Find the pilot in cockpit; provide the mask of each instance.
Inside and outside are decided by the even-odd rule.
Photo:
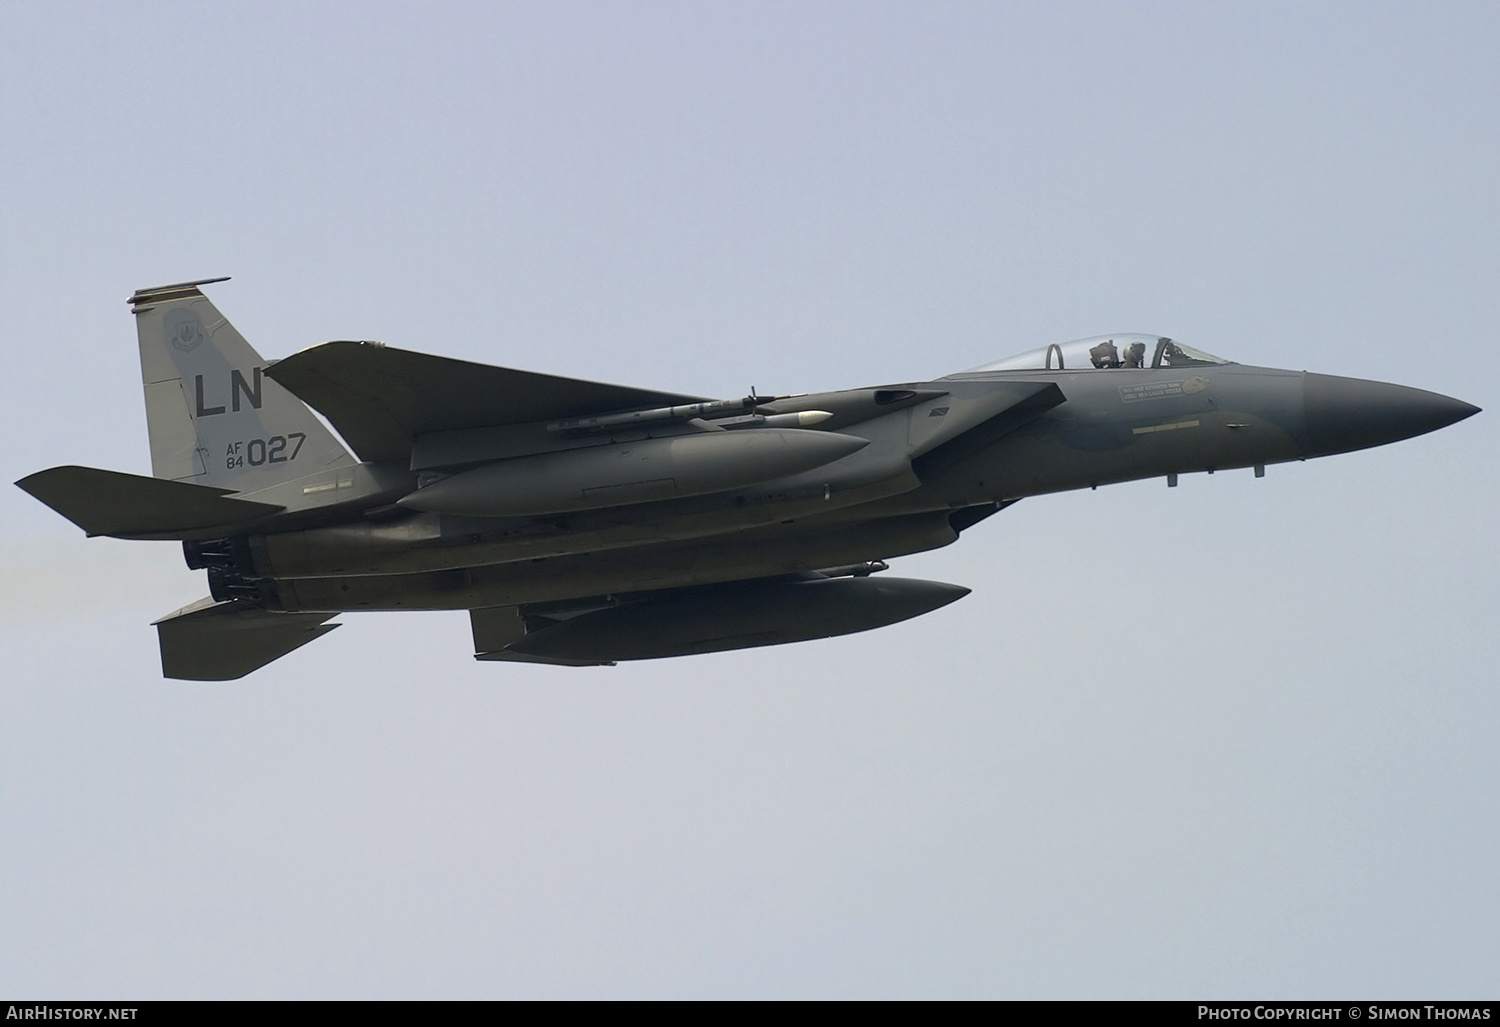
[[[1144,367],[1145,351],[1145,343],[1137,341],[1126,346],[1124,353],[1122,367],[1139,369]]]
[[[1089,352],[1093,365],[1096,369],[1111,368],[1119,368],[1121,364],[1118,351],[1112,339],[1100,343],[1090,348]]]
[[[1164,366],[1181,366],[1194,363],[1174,341],[1164,340],[1162,359],[1161,361]]]

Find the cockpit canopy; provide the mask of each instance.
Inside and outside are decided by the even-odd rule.
[[[1161,336],[1135,333],[1117,333],[1086,338],[1031,350],[1006,359],[971,369],[965,374],[998,371],[1170,368],[1224,365],[1232,362]]]

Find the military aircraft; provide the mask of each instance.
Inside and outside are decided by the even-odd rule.
[[[895,623],[946,606],[970,591],[957,585],[880,575],[890,558],[941,547],[1022,497],[1180,473],[1254,467],[1357,450],[1434,431],[1479,411],[1447,396],[1393,384],[1236,364],[1166,337],[1122,333],[1055,345],[935,380],[804,395],[710,399],[564,378],[404,351],[375,342],[329,341],[275,362],[263,360],[199,289],[219,278],[139,290],[129,299],[137,324],[153,477],[71,465],[47,469],[16,483],[93,536],[181,541],[188,568],[206,570],[211,596],[157,620],[163,673],[172,679],[235,680],[333,629],[339,612],[370,610],[469,610],[476,659],[581,666],[713,652],[831,637]]]

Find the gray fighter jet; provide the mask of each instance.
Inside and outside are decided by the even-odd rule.
[[[181,541],[189,568],[206,570],[211,596],[156,621],[166,677],[207,680],[236,679],[333,629],[337,613],[364,610],[469,610],[476,659],[581,666],[713,652],[830,637],[887,625],[938,609],[968,593],[962,586],[882,575],[886,559],[945,546],[979,522],[1026,496],[1181,473],[1253,467],[1356,450],[1431,432],[1478,412],[1471,404],[1401,385],[1236,364],[1165,337],[1121,334],[1050,346],[938,380],[807,395],[710,399],[576,380],[431,356],[367,342],[329,341],[273,363],[260,357],[199,289],[215,279],[140,290],[129,299],[137,322],[153,477],[69,465],[41,471],[16,484],[94,536]]]

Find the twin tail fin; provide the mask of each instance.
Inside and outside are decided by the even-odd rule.
[[[139,290],[128,299],[136,319],[154,477],[248,493],[318,471],[356,462],[345,447],[303,402],[264,373],[269,365],[197,287],[223,278]]]

